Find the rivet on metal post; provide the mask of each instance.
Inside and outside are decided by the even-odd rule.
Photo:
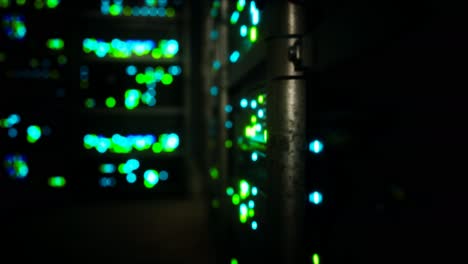
[[[293,45],[288,48],[288,58],[294,65],[295,70],[298,71],[303,71],[305,68],[303,64],[302,47],[302,43],[301,39],[297,39],[294,43]]]

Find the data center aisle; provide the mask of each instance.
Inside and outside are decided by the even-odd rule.
[[[16,209],[4,210],[0,213],[1,217],[0,242],[4,245],[0,251],[0,263],[17,263],[29,259],[40,261],[67,263],[161,263],[165,264],[186,263],[214,263],[208,232],[208,224],[206,203],[200,194],[197,186],[192,185],[192,194],[186,198],[151,201],[105,201],[46,209],[42,208]],[[195,184],[197,176],[191,175]]]

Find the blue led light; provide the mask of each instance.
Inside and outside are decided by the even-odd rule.
[[[156,171],[152,170],[147,170],[144,174],[144,178],[148,183],[152,185],[156,185],[158,183],[159,179],[158,173]]]
[[[179,66],[173,65],[168,68],[168,72],[172,75],[176,76],[181,74],[182,72],[181,67]]]
[[[137,72],[137,68],[135,66],[131,65],[127,67],[126,70],[127,74],[131,76],[135,75]]]
[[[210,94],[213,96],[217,96],[219,93],[219,88],[216,86],[212,86],[210,89]]]
[[[246,108],[248,105],[248,100],[244,98],[242,100],[241,98],[240,105],[242,108]]]
[[[256,100],[252,100],[250,104],[250,105],[252,109],[256,109],[257,105],[257,101]]]
[[[252,221],[251,226],[252,230],[257,230],[258,226],[257,222],[256,221]]]
[[[179,48],[179,45],[177,41],[175,40],[168,40],[166,50],[168,54],[174,55],[178,52]]]
[[[128,183],[132,184],[136,182],[137,178],[137,177],[134,173],[130,173],[126,175],[126,179]]]
[[[104,188],[109,187],[114,187],[116,184],[116,180],[114,178],[108,177],[102,177],[99,181],[99,185]]]
[[[239,59],[240,55],[239,51],[235,51],[233,52],[232,52],[229,58],[230,62],[233,63],[237,62]]]
[[[215,60],[213,63],[213,67],[215,70],[219,70],[221,67],[221,62],[219,60]]]
[[[219,36],[219,32],[216,30],[212,30],[210,33],[210,38],[213,40],[217,40]]]
[[[258,25],[258,24],[260,20],[260,13],[256,5],[255,1],[252,1],[250,4],[250,10],[251,20],[253,25]]]
[[[29,173],[29,166],[28,168],[27,160],[25,156],[20,154],[16,154],[14,155],[7,155],[4,160],[4,166],[8,175],[13,178],[19,179],[23,179],[26,178]]]
[[[128,171],[132,171],[137,170],[140,166],[140,162],[138,160],[134,159],[131,159],[126,162],[126,165],[128,169]]]
[[[265,116],[264,110],[263,109],[259,109],[257,113],[257,116],[260,118],[264,118]]]
[[[17,129],[13,128],[10,128],[8,131],[8,135],[10,138],[14,138],[17,137],[18,133]]]
[[[240,36],[242,37],[246,37],[248,32],[248,29],[246,25],[242,25],[240,28]]]
[[[248,207],[251,209],[253,209],[255,206],[255,202],[252,200],[251,199],[248,203]]]
[[[321,203],[323,199],[323,197],[321,193],[317,191],[315,191],[309,194],[309,202],[313,204],[317,205]]]
[[[9,123],[13,125],[18,124],[21,120],[20,116],[16,114],[11,114],[8,118],[8,123]]]
[[[313,140],[309,145],[309,151],[315,154],[318,154],[323,151],[323,147],[324,147],[322,142],[318,140]]]
[[[229,121],[229,120],[225,122],[225,126],[227,129],[231,129],[233,126],[233,125],[232,121]]]
[[[167,140],[166,145],[168,149],[176,149],[179,145],[180,141],[179,140],[179,136],[176,134],[172,133],[167,136]]]
[[[234,11],[231,15],[230,19],[230,23],[232,24],[236,24],[239,19],[240,15],[241,14],[237,11]]]
[[[231,113],[233,109],[231,105],[230,106],[229,104],[225,106],[225,110],[227,113]]]
[[[159,174],[159,179],[163,181],[169,180],[168,179],[169,175],[167,171],[161,171]]]
[[[251,160],[254,162],[258,160],[258,154],[255,152],[254,151],[251,155]]]
[[[253,196],[256,196],[258,192],[258,191],[257,187],[252,187],[251,192]]]

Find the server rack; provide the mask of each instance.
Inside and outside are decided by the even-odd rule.
[[[218,237],[221,261],[228,263],[253,263],[274,260],[286,263],[318,263],[320,259],[320,234],[316,232],[321,222],[322,188],[318,181],[323,175],[311,178],[305,167],[305,160],[313,159],[312,153],[307,154],[305,93],[306,81],[303,68],[295,71],[293,61],[288,58],[288,46],[305,35],[305,17],[298,8],[306,8],[302,5],[284,2],[282,6],[262,1],[211,1],[207,6],[206,34],[207,46],[205,54],[205,89],[212,102],[205,110],[213,123],[208,137],[215,151],[208,159],[216,170],[215,177],[210,173],[210,184],[213,198],[212,205],[218,216],[214,222],[222,238]],[[307,138],[316,150],[317,157],[322,152],[322,142],[309,132]],[[297,28],[288,28],[286,19],[295,20]],[[314,229],[305,229],[306,220]],[[310,193],[310,206],[305,206]],[[290,114],[294,115],[290,120],[286,120]],[[294,13],[283,12],[288,10]]]
[[[2,18],[4,22],[2,30],[2,84],[7,92],[2,97],[2,162],[1,179],[5,186],[16,185],[19,191],[18,195],[25,194],[27,205],[44,198],[56,201],[107,199],[144,199],[162,196],[186,196],[190,190],[187,164],[190,153],[190,109],[191,105],[190,48],[190,6],[183,1],[91,1],[85,2],[37,1],[2,1]],[[34,158],[26,158],[23,152],[32,154]],[[15,110],[28,112],[23,116]],[[24,176],[18,174],[22,167]],[[32,188],[39,192],[26,191]]]

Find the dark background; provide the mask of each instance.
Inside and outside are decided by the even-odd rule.
[[[309,31],[317,37],[317,70],[308,73],[308,124],[313,129],[317,123],[324,138],[334,132],[346,139],[326,153],[323,160],[331,169],[323,181],[326,189],[331,190],[333,205],[327,211],[322,228],[324,259],[331,263],[420,263],[451,262],[461,257],[465,215],[464,161],[467,144],[465,80],[467,40],[463,8],[450,1],[312,1],[307,1]],[[202,130],[194,127],[192,160],[195,164],[186,177],[193,188],[190,195],[153,199],[128,199],[124,196],[108,200],[102,197],[90,200],[81,192],[52,194],[29,191],[24,197],[2,188],[0,220],[1,263],[13,263],[28,257],[45,261],[75,262],[136,263],[207,263],[215,254],[211,245],[204,196],[197,184],[200,154],[204,152],[204,145],[195,139],[201,137]],[[200,6],[192,3],[191,30],[194,89],[200,90],[201,72],[199,63],[202,46]],[[9,95],[17,93],[8,81],[0,78],[0,109],[18,107],[8,102]],[[193,113],[204,100],[200,93],[193,93]],[[86,10],[68,9],[71,21]],[[63,170],[68,172],[68,159],[73,155],[65,150]],[[64,127],[76,121],[59,117]],[[204,122],[198,114],[191,117],[193,123]],[[29,105],[17,108],[29,111],[36,109]],[[65,115],[73,115],[74,109],[66,108]],[[71,106],[66,100],[63,107]],[[47,115],[61,111],[52,110]]]

